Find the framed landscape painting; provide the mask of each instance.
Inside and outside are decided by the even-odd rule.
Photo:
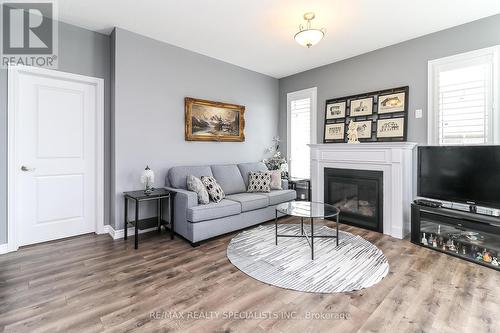
[[[245,123],[244,118],[245,106],[225,103],[185,97],[185,141],[210,141],[233,142],[241,142],[245,141],[244,129]]]

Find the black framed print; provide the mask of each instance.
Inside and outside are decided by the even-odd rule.
[[[377,138],[405,138],[405,118],[388,118],[386,119],[381,119],[377,120]]]
[[[406,108],[405,109],[406,97],[406,92],[402,92],[394,93],[393,94],[381,95],[378,96],[378,114],[382,114],[400,112],[404,112]]]
[[[407,141],[408,124],[409,86],[403,86],[394,88],[375,91],[342,97],[337,97],[326,100],[325,106],[334,105],[345,101],[345,117],[339,117],[343,110],[343,105],[332,109],[332,114],[328,116],[328,108],[325,109],[325,123],[337,125],[343,122],[345,131],[348,125],[351,120],[357,124],[358,138],[362,142]],[[346,137],[344,132],[344,140],[339,140],[337,132],[333,133],[327,133],[325,129],[325,143],[347,142]],[[331,134],[338,139],[326,139]],[[338,127],[331,129],[337,131]],[[336,116],[340,118],[333,118]]]
[[[346,100],[332,103],[327,103],[326,106],[326,110],[325,119],[327,120],[345,118],[346,114]]]
[[[351,100],[350,103],[350,117],[365,116],[372,115],[373,111],[373,97],[367,97],[369,98],[355,99]]]
[[[334,123],[332,124],[325,124],[324,133],[324,143],[333,142],[343,142],[344,140],[345,127],[345,123]]]
[[[370,139],[372,136],[372,123],[371,119],[366,121],[360,121],[354,122],[356,125],[358,137],[358,139]]]

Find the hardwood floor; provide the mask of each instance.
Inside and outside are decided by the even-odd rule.
[[[226,247],[232,235],[209,241],[194,249],[178,237],[172,242],[165,232],[142,235],[139,250],[133,250],[133,239],[113,241],[108,235],[88,235],[26,247],[16,252],[0,256],[0,332],[157,332],[442,332],[500,332],[500,274],[493,270],[377,233],[342,225],[342,229],[359,235],[377,245],[387,257],[390,265],[390,273],[378,284],[368,289],[356,292],[335,294],[310,294],[286,290],[267,285],[248,277],[233,266],[226,257]],[[324,318],[310,319],[311,315]]]

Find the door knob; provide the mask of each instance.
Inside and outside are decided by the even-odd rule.
[[[21,165],[21,170],[24,172],[28,172],[33,171],[36,169],[34,168],[29,168],[23,165],[22,167]]]

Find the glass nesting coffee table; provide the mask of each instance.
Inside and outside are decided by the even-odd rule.
[[[340,210],[332,205],[316,202],[294,201],[280,204],[276,207],[275,228],[275,242],[278,246],[278,237],[290,237],[305,238],[311,248],[311,259],[314,260],[314,238],[335,238],[337,247],[339,244],[339,218]],[[278,234],[278,213],[284,214],[290,216],[300,217],[301,221],[300,234],[296,235],[286,234]],[[314,235],[314,218],[324,219],[325,218],[335,218],[336,222],[336,235]],[[304,219],[310,219],[310,234],[309,236],[304,228]]]

